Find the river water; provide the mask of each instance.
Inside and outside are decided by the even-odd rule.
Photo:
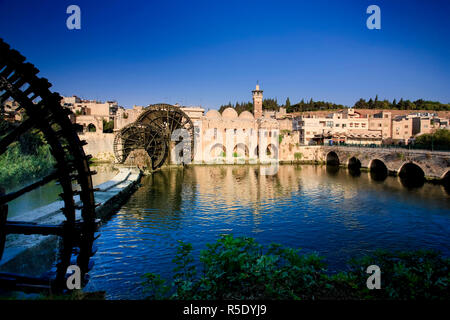
[[[361,256],[378,248],[390,250],[431,249],[439,250],[447,257],[450,253],[450,197],[442,186],[427,183],[418,188],[406,188],[398,177],[388,177],[382,181],[377,181],[367,171],[354,176],[347,169],[331,170],[323,166],[302,165],[280,165],[277,175],[261,175],[261,166],[194,166],[183,169],[165,169],[143,178],[142,185],[116,214],[100,228],[101,236],[96,242],[99,250],[93,258],[95,264],[87,290],[106,290],[108,299],[138,299],[144,297],[141,284],[143,273],[155,272],[166,278],[171,277],[172,259],[176,251],[177,239],[192,243],[195,255],[209,243],[215,241],[222,233],[255,237],[262,245],[274,242],[301,249],[305,253],[316,252],[325,257],[330,270],[345,269],[348,258]]]
[[[8,218],[19,216],[24,213],[47,205],[53,202],[60,200],[59,194],[61,194],[62,190],[61,186],[54,180],[49,183],[31,191],[16,199],[8,203]],[[112,164],[101,164],[97,165],[93,164],[90,168],[98,173],[92,176],[92,180],[94,187],[109,180],[117,174],[118,170],[116,170]],[[15,191],[28,184],[33,183],[29,181],[6,192]]]

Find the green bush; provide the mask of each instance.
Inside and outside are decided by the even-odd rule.
[[[364,283],[368,277],[363,266],[378,265],[382,271],[381,284],[382,290],[369,290],[366,286],[361,286],[359,295],[364,298],[407,300],[408,299],[450,299],[450,259],[444,259],[436,252],[431,251],[399,252],[390,253],[385,251],[377,251],[377,252],[359,259],[352,260],[350,264],[351,268],[350,272],[358,283]]]
[[[227,236],[220,237],[217,242],[207,245],[207,249],[200,252],[201,270],[197,270],[192,253],[192,245],[181,242],[174,260],[175,265],[173,281],[170,286],[158,275],[151,273],[145,275],[144,287],[149,299],[204,299],[208,300],[227,299],[300,299],[304,300],[333,299],[450,299],[448,287],[450,259],[445,259],[433,252],[400,253],[392,254],[381,252],[352,261],[350,271],[330,275],[322,258],[315,254],[299,254],[299,250],[284,247],[280,245],[273,244],[265,248],[251,238]],[[378,290],[367,290],[366,281],[370,275],[365,272],[367,267],[373,264],[378,265],[382,271],[382,288]]]
[[[414,144],[415,146],[419,147],[419,146],[427,149],[431,149],[433,147],[437,147],[446,150],[450,150],[450,130],[444,129],[440,129],[435,132],[431,134],[424,134],[416,137]]]
[[[104,118],[103,121],[103,133],[112,133],[114,129],[114,122],[113,120],[109,121],[106,121]]]
[[[8,147],[5,153],[0,155],[0,185],[8,190],[18,185],[38,179],[52,171],[55,163],[50,147],[46,142],[42,133],[38,131],[32,131],[24,134],[15,142]],[[1,130],[1,133],[6,133],[6,131]]]
[[[301,152],[298,152],[294,153],[294,156],[295,160],[299,160],[302,159],[303,155]]]
[[[405,158],[403,153],[399,152],[396,153],[398,159],[399,158],[400,160],[404,160],[404,158]]]

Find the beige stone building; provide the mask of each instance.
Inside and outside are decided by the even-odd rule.
[[[200,134],[197,143],[198,149],[196,152],[194,160],[200,162],[235,163],[270,161],[272,159],[278,159],[278,149],[279,124],[276,120],[269,117],[264,117],[256,118],[250,112],[244,111],[239,116],[233,108],[227,108],[221,114],[216,110],[210,110],[198,120],[199,130]]]
[[[392,138],[392,113],[388,111],[382,111],[382,112],[368,116],[369,125],[369,129],[372,130],[377,130],[381,131],[382,137],[382,142],[385,143],[389,143]]]
[[[413,137],[413,119],[407,116],[399,116],[401,117],[396,117],[392,122],[392,139],[393,143],[398,144],[407,145],[409,142]]]
[[[114,121],[117,111],[119,107],[116,101],[110,101],[102,102],[95,100],[85,100],[73,95],[72,97],[63,97],[61,102],[62,106],[70,109],[75,115],[75,122],[80,125],[80,132],[90,132],[103,133],[103,121]]]
[[[298,130],[300,134],[299,138],[301,145],[330,144],[340,144],[340,143],[369,145],[374,144],[381,144],[382,131],[377,128],[371,130],[369,123],[369,118],[363,117],[351,107],[340,112],[331,113],[325,117],[306,116],[302,116],[294,118],[293,125],[294,130]]]
[[[263,92],[257,84],[256,87],[252,92],[254,108],[253,114],[247,111],[242,112],[239,116],[234,108],[227,108],[221,114],[216,110],[210,110],[203,116],[198,112],[193,120],[199,134],[197,137],[197,149],[195,153],[194,161],[198,162],[215,163],[223,163],[268,162],[279,159],[279,146],[280,122],[271,114],[262,112]],[[182,108],[189,115],[193,112],[184,108]]]

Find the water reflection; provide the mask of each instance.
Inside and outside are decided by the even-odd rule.
[[[353,177],[357,177],[361,176],[361,171],[359,167],[350,167],[348,168],[349,174]]]
[[[337,165],[327,165],[326,168],[326,170],[329,175],[333,175],[334,176],[338,174],[340,167]]]
[[[277,242],[293,247],[300,247],[306,252],[314,251],[325,256],[332,269],[345,267],[348,258],[366,253],[378,248],[390,250],[415,249],[438,249],[448,255],[450,251],[450,199],[442,186],[426,184],[420,188],[406,189],[398,177],[383,176],[384,182],[375,174],[361,171],[356,175],[347,170],[328,166],[313,166],[281,165],[277,174],[272,176],[263,175],[261,166],[195,166],[183,169],[172,169],[162,170],[143,179],[142,185],[117,214],[101,228],[101,236],[97,243],[99,250],[94,257],[96,263],[88,289],[107,290],[109,298],[142,298],[141,277],[145,272],[156,272],[166,277],[170,276],[177,239],[192,243],[197,253],[209,242],[215,241],[219,235],[229,233],[254,237],[263,244]]]
[[[387,170],[371,170],[369,174],[371,179],[375,181],[380,181],[380,182],[384,181],[387,177],[388,175]]]

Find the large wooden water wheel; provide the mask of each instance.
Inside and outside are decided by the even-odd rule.
[[[123,163],[131,152],[136,149],[145,149],[152,160],[152,169],[160,168],[166,161],[170,153],[171,141],[175,145],[185,140],[187,146],[183,145],[182,150],[189,149],[189,153],[192,161],[194,156],[194,126],[192,121],[186,113],[182,111],[179,107],[166,104],[155,104],[147,107],[134,123],[128,125],[121,129],[116,135],[114,143],[114,150],[116,159],[119,163]],[[177,129],[183,129],[183,133],[177,135]]]
[[[163,139],[157,127],[147,125],[138,123],[133,123],[124,127],[115,135],[114,144],[114,152],[117,163],[124,163],[133,150],[141,149],[146,151],[149,154],[153,164],[159,163],[161,161],[161,157],[164,157],[167,151],[167,143]]]
[[[46,79],[37,77],[38,70],[31,63],[25,63],[25,58],[0,39],[0,107],[9,97],[19,104],[18,110],[22,111],[23,120],[15,123],[0,133],[0,156],[24,134],[31,131],[42,133],[50,148],[55,165],[51,173],[35,182],[13,192],[0,194],[0,260],[3,253],[7,234],[40,235],[55,235],[61,237],[59,252],[54,271],[38,277],[7,273],[0,273],[0,288],[5,289],[28,291],[52,290],[53,292],[63,291],[66,287],[67,270],[69,265],[77,264],[81,271],[83,282],[87,280],[87,273],[91,266],[89,262],[93,252],[92,246],[98,221],[96,221],[94,195],[88,156],[84,153],[83,144],[68,116],[71,112],[60,105],[61,96],[48,90],[52,86]],[[8,217],[8,203],[31,191],[55,180],[60,184],[62,192],[60,196],[64,204],[60,214],[64,216],[63,223],[55,225],[30,222],[10,221]],[[4,118],[3,107],[0,115]],[[4,184],[2,190],[9,189]]]

